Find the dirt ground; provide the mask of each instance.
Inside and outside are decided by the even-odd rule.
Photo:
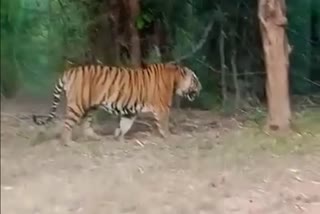
[[[35,141],[40,129],[31,123],[30,113],[46,113],[50,104],[24,101],[2,102],[1,117],[1,214],[61,214],[74,213],[97,214],[127,214],[131,213],[146,214],[261,214],[293,214],[297,213],[316,214],[320,213],[320,127],[292,134],[289,141],[276,139],[261,133],[262,131],[232,118],[223,118],[211,112],[191,111],[175,112],[175,124],[172,135],[165,141],[158,137],[142,124],[137,124],[128,137],[128,142],[124,144],[115,141],[107,133],[103,141],[88,141],[78,137],[76,147],[62,147],[56,139],[49,139],[40,143]],[[115,122],[103,121],[96,127],[99,132],[115,128]]]

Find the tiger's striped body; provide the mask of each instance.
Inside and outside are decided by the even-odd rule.
[[[99,65],[76,66],[65,71],[55,86],[53,102],[49,116],[45,121],[38,120],[36,116],[33,117],[36,124],[41,125],[45,124],[54,118],[60,99],[61,92],[65,90],[67,106],[63,132],[62,137],[65,144],[71,140],[71,132],[74,125],[80,123],[81,119],[87,116],[90,111],[100,107],[113,114],[120,115],[120,126],[115,132],[116,137],[122,137],[131,127],[137,114],[141,112],[152,112],[157,120],[157,125],[162,136],[165,136],[168,129],[168,125],[169,113],[174,93],[186,97],[191,101],[200,93],[201,85],[195,74],[188,68],[172,64],[153,64],[143,68],[133,69],[121,67],[111,67],[98,64]],[[84,122],[88,133],[94,134],[90,124],[90,118]]]

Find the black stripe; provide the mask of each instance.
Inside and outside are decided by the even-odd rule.
[[[60,100],[60,96],[59,98],[60,95],[55,95],[53,99],[53,100],[55,103],[53,104],[57,104]]]
[[[103,76],[104,74],[103,78],[104,78],[102,82],[103,86],[104,85],[107,79],[109,72],[108,73],[109,69],[109,68],[105,66],[103,68],[103,72],[101,72],[102,74]]]
[[[71,107],[68,107],[68,110],[77,117],[79,118],[83,115],[81,114],[75,110]]]
[[[72,125],[70,124],[68,120],[65,120],[64,125],[67,129],[71,130],[72,129]]]
[[[99,102],[98,104],[105,104],[107,98],[107,94],[105,93],[104,93],[102,98]]]
[[[149,82],[151,78],[152,69],[150,67],[148,68],[147,69],[145,73],[147,74],[148,80]]]
[[[96,76],[97,80],[97,84],[100,83],[100,79],[101,79],[104,72],[102,72],[103,70],[102,71],[103,67],[104,66],[97,65],[100,67],[97,67],[97,78]]]
[[[138,94],[139,98],[139,102],[142,102],[141,104],[143,105],[143,100],[144,100],[142,96],[144,96],[142,95],[146,93],[144,92],[146,92],[144,88],[146,84],[146,79],[145,79],[146,77],[145,72],[141,72],[141,74],[139,74],[139,76],[141,79],[139,86],[139,92],[138,90],[139,96]],[[137,102],[136,106],[138,104]]]
[[[120,72],[120,71],[116,69],[115,71],[111,70],[111,74],[113,72],[115,72],[114,78],[112,79],[111,84],[107,87],[109,87],[109,92],[111,88],[114,87],[114,84],[117,79]]]
[[[68,117],[66,118],[67,122],[68,120],[73,122],[75,125],[77,123],[77,119],[72,117]]]
[[[126,83],[122,81],[125,81],[123,80],[124,76],[124,73],[121,77],[120,75],[121,80],[121,82],[120,80],[121,85],[119,89],[119,91],[116,98],[115,103],[118,103],[122,96],[123,96],[121,92],[122,92],[124,87]]]
[[[128,105],[132,98],[133,94],[133,87],[138,87],[134,85],[136,83],[133,80],[133,78],[135,77],[131,76],[136,74],[131,71],[129,71],[129,78],[128,83],[129,91],[129,95],[124,105],[124,108],[128,108]]]
[[[90,68],[89,72],[91,72],[93,73],[89,73],[88,77],[91,79],[87,80],[91,82],[88,87],[89,87],[88,90],[89,90],[88,93],[88,106],[86,106],[87,109],[90,105],[91,107],[92,101],[92,86],[93,88],[92,84],[96,84],[95,79],[96,70],[96,66],[90,66]],[[91,70],[92,67],[92,71]]]

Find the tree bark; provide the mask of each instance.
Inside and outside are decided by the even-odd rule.
[[[120,2],[116,0],[111,0],[110,3],[110,8],[111,8],[109,17],[111,21],[112,26],[111,29],[111,33],[112,37],[114,40],[115,41],[113,45],[114,45],[114,62],[118,67],[121,63],[121,58],[120,43],[118,39],[120,37],[119,28],[120,20],[121,2]]]
[[[260,22],[260,28],[265,58],[266,76],[267,74],[266,86],[268,106],[268,112],[267,129],[274,131],[288,131],[290,127],[290,123],[291,113],[289,97],[288,74],[289,61],[288,57],[290,50],[285,29],[287,24],[285,0],[259,0],[258,14]]]
[[[140,39],[138,30],[136,27],[136,20],[140,12],[140,9],[139,0],[128,0],[130,1],[126,1],[129,14],[129,21],[130,41],[130,52],[131,66],[136,67],[140,67],[141,65],[141,56]]]

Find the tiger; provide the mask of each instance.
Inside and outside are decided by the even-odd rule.
[[[139,113],[151,112],[155,119],[156,126],[161,137],[166,138],[169,133],[169,114],[172,103],[172,99],[175,94],[192,101],[199,96],[202,86],[196,74],[190,68],[174,63],[160,63],[156,64],[151,64],[138,68],[118,67],[99,64],[77,65],[71,67],[64,70],[63,74],[59,77],[53,91],[53,98],[50,112],[45,118],[40,119],[38,115],[32,115],[33,122],[38,125],[46,125],[56,117],[56,111],[61,99],[61,94],[64,90],[66,98],[66,109],[63,129],[61,135],[61,143],[67,146],[70,142],[75,143],[72,139],[72,130],[75,125],[82,123],[84,134],[90,136],[101,138],[92,128],[92,111],[98,108],[120,117],[119,127],[114,130],[114,137],[120,141],[124,141],[124,136],[130,129]]]

